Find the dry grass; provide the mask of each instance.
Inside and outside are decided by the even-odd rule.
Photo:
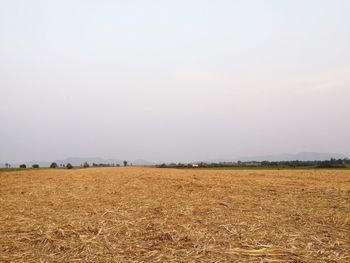
[[[350,171],[310,170],[279,171],[257,170],[183,170],[140,168],[94,168],[77,170],[46,170],[0,173],[0,262],[336,262],[350,262]]]

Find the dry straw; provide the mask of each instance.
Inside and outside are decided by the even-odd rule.
[[[350,171],[305,170],[283,171],[256,170],[252,171],[190,169],[186,170],[139,168],[92,168],[72,170],[43,170],[0,173],[0,262],[350,262]]]

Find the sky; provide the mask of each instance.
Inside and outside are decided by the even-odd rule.
[[[17,162],[33,160],[54,160],[69,157],[92,157],[117,158],[131,160],[140,158],[152,161],[188,161],[309,151],[318,152],[335,152],[350,155],[350,0],[285,0],[151,1],[66,0],[60,1],[0,0],[0,162]]]

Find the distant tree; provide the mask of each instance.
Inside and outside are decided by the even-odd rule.
[[[87,163],[89,162],[84,162],[83,167],[86,168],[90,167],[91,166]]]
[[[69,162],[66,166],[67,169],[72,169],[73,167]]]
[[[57,168],[58,166],[56,162],[52,162],[54,163],[51,163],[50,168]]]
[[[121,165],[117,164],[115,165],[118,167]]]
[[[26,168],[26,165],[24,164],[22,164],[18,167],[21,168]]]
[[[9,163],[5,163],[5,167],[8,168],[12,167],[11,166]]]
[[[38,164],[34,164],[33,163],[32,168],[39,168],[39,165]]]
[[[128,163],[125,159],[123,162],[124,166],[127,166]]]
[[[268,161],[262,161],[261,164],[263,166],[269,166],[270,162]]]

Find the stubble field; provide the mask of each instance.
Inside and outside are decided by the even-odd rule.
[[[350,170],[220,170],[131,168],[96,168],[67,170],[45,169],[25,171],[0,172],[0,262],[350,262]]]

